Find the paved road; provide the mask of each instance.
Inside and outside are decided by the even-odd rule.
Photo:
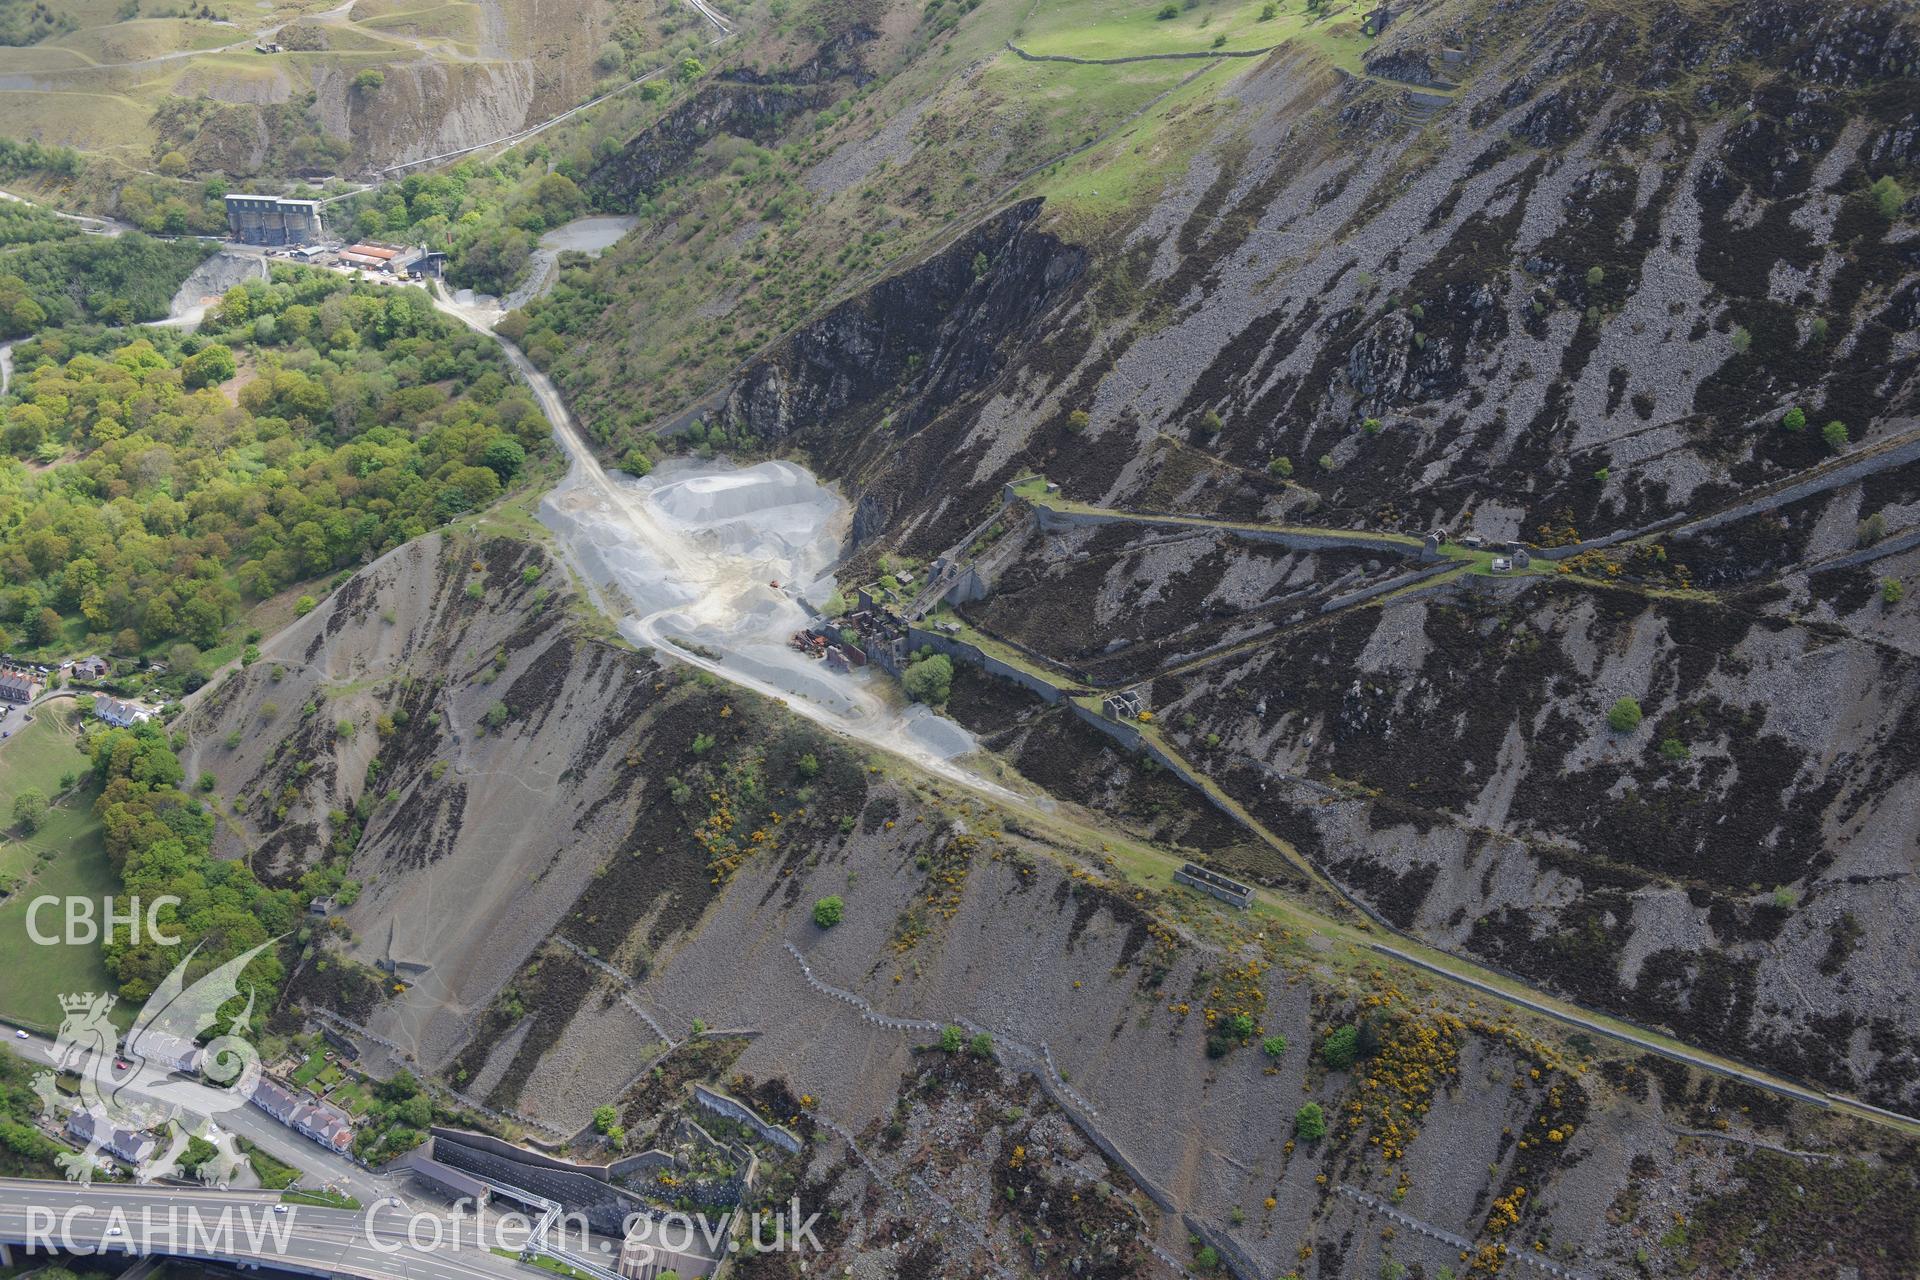
[[[420,1218],[389,1209],[367,1212],[292,1205],[277,1213],[273,1195],[116,1184],[83,1185],[0,1178],[0,1239],[19,1246],[42,1241],[83,1254],[96,1250],[191,1257],[262,1265],[370,1280],[527,1280],[529,1268],[489,1251],[478,1219]]]
[[[263,1149],[271,1157],[306,1172],[303,1186],[336,1188],[368,1205],[393,1193],[396,1179],[372,1172],[324,1148],[271,1119],[249,1103],[236,1101],[234,1094],[197,1082],[174,1079],[168,1083],[164,1101],[176,1101]],[[31,1062],[52,1065],[53,1040],[31,1032],[25,1040],[13,1037],[4,1041],[5,1047]],[[133,1085],[131,1091],[150,1097]]]

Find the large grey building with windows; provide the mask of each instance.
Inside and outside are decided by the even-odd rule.
[[[225,200],[231,238],[242,243],[269,246],[286,246],[312,243],[322,239],[322,221],[318,201],[253,194],[228,194]]]

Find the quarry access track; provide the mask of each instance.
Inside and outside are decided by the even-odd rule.
[[[1024,61],[1040,63],[1050,62],[1089,66],[1112,66],[1154,61],[1247,58],[1263,57],[1280,46],[1271,45],[1249,50],[1216,49],[1192,51],[1178,51],[1111,57],[1085,57],[1061,54],[1034,54],[1008,40],[1004,46]]]
[[[869,750],[880,750],[908,762],[928,776],[956,783],[995,802],[1043,812],[1048,806],[1005,787],[913,739],[904,719],[893,722],[867,713],[870,708],[884,709],[884,700],[856,687],[865,700],[854,709],[866,719],[846,716],[810,696],[731,666],[717,655],[676,643],[675,635],[659,630],[659,619],[674,612],[673,608],[633,615],[609,603],[575,543],[562,535],[557,539],[562,559],[580,582],[586,599],[617,621],[625,620],[627,638],[673,656],[673,660],[706,672],[788,707],[793,713]],[[697,581],[698,563],[705,552],[688,539],[678,543],[655,541],[661,527],[641,498],[609,477],[570,414],[557,388],[516,346],[490,328],[493,317],[456,303],[437,292],[431,295],[436,308],[498,343],[523,382],[528,386],[571,465],[564,484],[616,513],[624,538],[658,552],[669,572],[684,572]]]
[[[1517,977],[1500,974],[1475,961],[1440,950],[1400,930],[1335,886],[1337,896],[1367,917],[1354,923],[1342,921],[1265,889],[1256,889],[1256,900],[1273,913],[1292,918],[1323,936],[1337,937],[1359,950],[1377,948],[1376,930],[1397,938],[1421,952],[1386,951],[1436,976],[1564,1024],[1631,1043],[1671,1060],[1727,1076],[1776,1095],[1842,1111],[1852,1118],[1920,1135],[1920,1119],[1847,1097],[1817,1091],[1730,1060],[1723,1059],[1631,1023],[1587,1011],[1575,1003],[1540,991]],[[434,306],[499,343],[512,365],[531,389],[557,440],[577,464],[599,470],[598,462],[573,423],[561,395],[516,346],[482,322],[436,293]],[[1074,823],[1046,806],[957,767],[927,770],[1048,827],[1060,829]],[[704,669],[721,679],[779,701],[838,735],[853,737],[850,732],[807,702],[692,654],[676,651],[673,659]],[[1327,882],[1327,876],[1228,797],[1202,773],[1190,771],[1208,798],[1292,864],[1304,864],[1315,882]],[[1169,871],[1182,860],[1155,848],[1151,855]],[[1096,830],[1077,827],[1075,837],[1100,842]],[[888,751],[886,747],[864,741],[866,749]],[[1050,1071],[1040,1078],[1053,1085]]]

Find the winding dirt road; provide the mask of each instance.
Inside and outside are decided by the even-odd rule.
[[[1258,907],[1325,936],[1397,961],[1513,1007],[1800,1102],[1910,1134],[1920,1134],[1920,1119],[1806,1086],[1625,1021],[1596,1012],[1401,934],[1398,947],[1380,943],[1376,926],[1331,918],[1265,889],[1258,892]],[[1015,792],[961,766],[876,738],[801,697],[696,653],[674,649],[676,658],[788,705],[799,714],[842,736],[907,757],[918,767],[975,792],[1072,841],[1094,848],[1114,835],[1086,827],[1048,803]],[[589,486],[600,498],[632,514],[637,537],[659,525],[625,487],[613,481],[600,466],[557,391],[515,345],[491,330],[496,313],[461,307],[436,295],[438,309],[496,340],[526,380],[572,463],[565,485]],[[1179,860],[1156,849],[1135,850],[1171,868]]]

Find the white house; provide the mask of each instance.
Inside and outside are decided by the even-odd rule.
[[[128,727],[152,718],[155,713],[153,709],[138,703],[120,699],[102,697],[95,700],[95,716],[113,727]]]

